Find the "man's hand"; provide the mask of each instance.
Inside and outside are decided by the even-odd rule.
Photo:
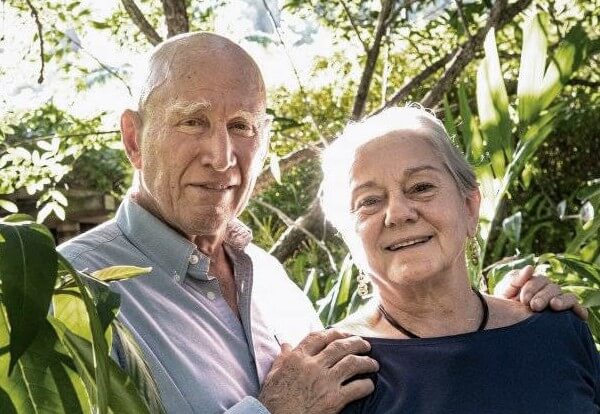
[[[588,314],[587,310],[579,303],[577,297],[571,293],[563,293],[559,286],[551,282],[546,276],[534,275],[534,268],[529,265],[519,270],[514,270],[510,272],[504,278],[495,288],[495,295],[509,299],[518,300],[524,304],[530,306],[532,310],[539,312],[550,306],[553,310],[558,311],[570,309],[578,315],[582,320],[587,320]]]
[[[289,344],[283,344],[281,353],[275,360],[271,369],[264,382],[258,399],[272,414],[286,414],[337,413],[349,402],[367,396],[375,389],[371,379],[357,379],[347,382],[351,378],[358,374],[372,373],[378,370],[378,363],[369,357],[355,355],[369,352],[370,344],[362,338],[343,333],[335,329],[329,329],[324,331],[309,334],[297,347],[292,349]]]

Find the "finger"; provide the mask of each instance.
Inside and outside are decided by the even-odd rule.
[[[313,356],[318,354],[332,342],[336,340],[346,338],[351,335],[335,329],[329,329],[321,331],[311,333],[304,338],[297,347],[296,349],[307,355]]]
[[[331,370],[331,380],[341,384],[358,375],[362,375],[377,372],[379,368],[379,365],[376,360],[366,356],[348,355],[339,361]]]
[[[358,379],[349,382],[341,387],[339,394],[342,401],[345,405],[351,402],[367,396],[374,391],[374,382],[370,379]]]
[[[348,338],[338,339],[330,343],[323,351],[319,353],[318,358],[325,367],[332,367],[347,356],[351,355],[364,354],[370,350],[370,343],[358,336],[353,336]]]
[[[544,276],[536,276],[525,282],[519,294],[519,301],[524,304],[529,305],[533,298],[537,294],[545,289],[550,284],[550,280]],[[559,292],[559,294],[563,292]]]
[[[588,313],[587,309],[580,304],[578,300],[577,296],[571,293],[566,293],[553,298],[550,301],[550,306],[553,310],[558,311],[566,310],[570,309],[578,316],[584,321],[588,319]]]
[[[531,309],[538,312],[543,310],[547,308],[551,299],[558,296],[562,294],[561,288],[557,285],[553,283],[547,283],[543,288],[533,295],[531,299],[528,303]],[[539,277],[532,280],[536,280],[536,282],[541,283],[542,281],[536,279],[542,279],[542,277]],[[523,295],[528,295],[530,291],[526,291]],[[523,299],[522,301],[523,304],[528,304]]]
[[[497,294],[505,298],[510,299],[514,298],[518,296],[524,284],[533,277],[533,267],[529,265],[519,270],[516,269],[509,272],[500,284],[497,290]]]

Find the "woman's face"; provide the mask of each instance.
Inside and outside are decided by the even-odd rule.
[[[465,270],[464,250],[465,239],[474,233],[477,223],[479,203],[479,194],[477,190],[468,197],[461,195],[454,180],[428,142],[419,136],[424,132],[414,131],[398,131],[373,140],[358,150],[351,174],[352,208],[356,230],[375,281],[381,290],[390,284],[411,284],[437,280],[434,277]]]

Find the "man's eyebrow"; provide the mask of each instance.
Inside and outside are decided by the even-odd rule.
[[[209,101],[183,102],[179,101],[172,104],[167,108],[168,115],[181,115],[185,116],[188,115],[192,115],[201,112],[210,111],[212,106]]]

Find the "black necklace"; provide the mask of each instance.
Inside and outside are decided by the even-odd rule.
[[[405,328],[390,315],[387,312],[381,304],[378,307],[379,310],[388,323],[396,329],[402,333],[410,338],[422,338]],[[482,294],[476,289],[472,289],[477,296],[481,303],[483,311],[483,316],[477,331],[482,331],[486,326],[488,321],[489,315],[489,309],[486,301]]]

